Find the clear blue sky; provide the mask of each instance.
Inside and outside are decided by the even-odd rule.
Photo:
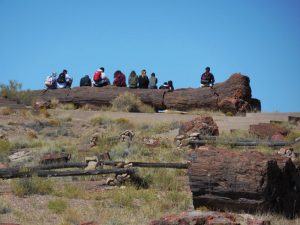
[[[259,98],[262,102],[262,111],[278,111],[283,112],[300,111],[300,0],[294,0],[182,0],[54,0],[0,0],[0,83],[6,83],[13,79],[22,83],[24,89],[42,89],[45,77],[53,71],[60,72],[66,68],[74,79],[74,85],[78,86],[80,78],[85,74],[92,75],[99,66],[105,67],[110,80],[115,70],[120,69],[128,76],[131,70],[139,72],[145,68],[149,74],[155,72],[160,83],[171,79],[176,87],[198,87],[201,74],[206,66],[210,66],[217,82],[222,82],[235,72],[239,72],[250,77],[253,97]]]

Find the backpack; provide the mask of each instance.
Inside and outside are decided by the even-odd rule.
[[[65,83],[66,82],[66,78],[64,73],[61,73],[58,78],[57,81],[59,83]]]
[[[101,79],[101,71],[96,71],[94,75],[93,79],[95,82],[99,82]]]
[[[208,74],[204,73],[203,72],[201,79],[203,81],[208,81],[211,79],[211,75],[209,72]]]

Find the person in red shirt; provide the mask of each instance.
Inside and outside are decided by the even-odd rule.
[[[117,70],[114,74],[114,80],[113,85],[119,87],[126,87],[126,78],[124,74],[119,70]]]

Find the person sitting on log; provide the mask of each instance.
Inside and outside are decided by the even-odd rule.
[[[126,87],[126,78],[124,74],[119,70],[117,70],[114,74],[114,80],[113,85],[119,87]]]
[[[101,87],[105,86],[110,85],[110,81],[109,80],[105,74],[105,72],[103,71],[105,71],[104,67],[99,68],[94,74],[93,81],[93,86],[96,87]]]
[[[129,88],[137,88],[138,84],[138,77],[135,71],[132,71],[130,74],[128,81]]]
[[[92,85],[91,80],[89,76],[90,75],[85,75],[85,76],[81,78],[80,83],[80,87],[84,86],[88,86],[91,87]]]
[[[210,67],[206,67],[205,70],[206,71],[202,74],[201,79],[201,83],[203,87],[209,87],[211,85],[212,88],[213,86],[215,81],[214,76],[211,72],[210,74]]]
[[[146,70],[144,68],[141,72],[141,74],[138,79],[138,83],[139,83],[138,87],[142,89],[148,89],[149,81],[149,80],[146,74]]]
[[[45,83],[46,87],[46,89],[55,89],[57,88],[56,75],[57,75],[56,72],[52,72],[52,74],[46,77]]]
[[[60,73],[57,79],[57,88],[71,88],[72,82],[73,80],[71,76],[69,76],[66,69],[64,69],[62,73]]]
[[[157,89],[157,83],[158,81],[156,77],[155,78],[155,73],[151,73],[151,76],[149,82],[149,89]]]
[[[163,82],[165,83],[158,88],[160,89],[167,89],[171,92],[174,91],[173,83],[170,79],[168,82]]]

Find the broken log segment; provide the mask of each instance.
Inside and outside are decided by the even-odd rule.
[[[195,151],[196,158],[190,165],[188,172],[191,190],[193,193],[193,203],[195,208],[205,206],[213,209],[252,212],[274,212],[283,214],[287,217],[291,218],[300,213],[300,176],[295,165],[289,158],[277,155],[265,155],[256,151],[231,151],[226,149],[208,148],[200,148]]]
[[[124,87],[106,86],[101,88],[83,87],[78,87],[70,89],[59,89],[43,91],[34,91],[38,96],[37,106],[49,105],[52,99],[56,99],[63,103],[73,103],[80,106],[81,105],[90,104],[99,106],[100,105],[110,105],[113,99],[123,93],[128,92],[132,93],[139,97],[143,103],[150,105],[159,110],[164,109],[186,110],[199,109],[220,110],[224,112],[230,112],[234,114],[238,112],[245,112],[254,108],[251,105],[253,101],[251,93],[250,81],[248,77],[240,74],[234,74],[227,80],[221,83],[216,84],[213,88],[209,88],[205,87],[201,88],[194,88],[178,89],[172,92],[156,89],[132,89]],[[258,99],[255,104],[256,110],[260,112],[260,103]]]
[[[58,171],[41,170],[35,171],[26,171],[22,172],[14,169],[10,169],[8,168],[6,169],[0,169],[0,178],[5,179],[20,178],[36,176],[41,177],[55,177],[76,176],[87,176],[91,175],[110,174],[131,174],[135,173],[136,170],[133,168],[127,168],[101,169],[92,170],[86,171],[82,170],[78,170]]]
[[[207,140],[190,140],[189,143],[193,145],[197,145],[214,144],[221,144],[239,147],[251,147],[261,145],[272,147],[281,147],[291,145],[293,144],[293,142],[275,141],[252,141],[248,140],[242,141],[225,141],[209,139]]]
[[[164,168],[183,169],[187,169],[189,165],[188,163],[165,163],[145,162],[134,162],[114,161],[99,161],[96,166],[106,165],[115,167],[116,166],[121,164],[122,165],[129,165],[132,167],[136,167],[155,168]],[[22,168],[9,168],[9,170],[15,173],[19,172],[22,170],[29,171],[34,172],[32,171],[45,170],[61,169],[70,168],[86,168],[89,164],[85,162],[68,162],[66,163],[59,163],[42,165],[34,167]],[[0,175],[1,177],[1,173],[5,172],[6,169],[0,169]]]

